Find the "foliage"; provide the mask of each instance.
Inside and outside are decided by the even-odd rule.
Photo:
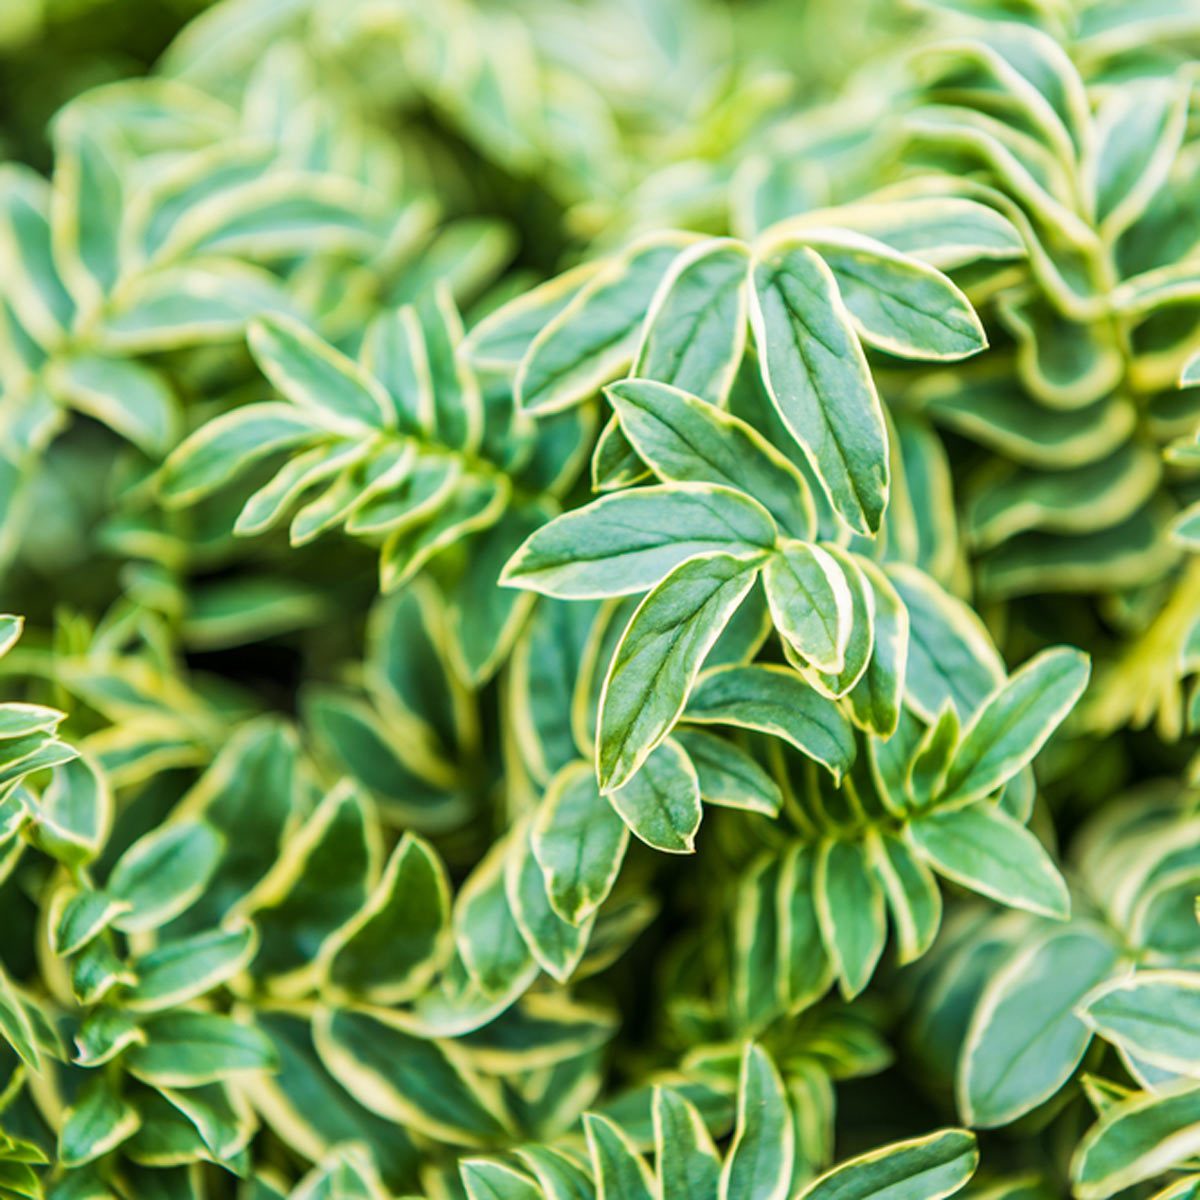
[[[0,174],[0,610],[0,715],[0,1196],[57,1200],[675,1200],[1038,1200],[1200,1195],[1200,565],[1200,139],[1196,0],[930,0],[917,4],[555,0],[232,0],[175,6],[180,27],[148,70],[163,12],[84,51],[68,31],[102,26],[106,4],[20,3],[0,23],[0,53],[13,61]],[[21,81],[48,60],[66,97],[37,147],[47,99]]]

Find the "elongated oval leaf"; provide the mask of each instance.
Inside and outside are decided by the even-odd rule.
[[[403,837],[392,854],[376,888],[358,914],[332,937],[328,950],[328,980],[337,987],[365,995],[378,1002],[395,1002],[416,995],[427,983],[449,950],[450,889],[444,866],[431,845],[410,833]]]
[[[749,424],[690,393],[654,380],[634,378],[612,384],[604,391],[620,421],[620,427],[641,458],[664,481],[713,483],[743,491],[767,508],[783,531],[803,540],[814,535],[815,519],[812,497],[805,478],[794,465]]]
[[[172,824],[146,835],[127,850],[114,866],[107,880],[106,890],[113,899],[129,907],[113,920],[117,927],[129,932],[157,928],[185,910],[198,898],[218,864],[223,844],[222,836],[208,823],[187,821]]]
[[[563,599],[581,599],[623,595],[646,591],[679,565],[698,555],[717,552],[756,558],[775,541],[775,528],[768,514],[753,500],[728,488],[704,484],[677,484],[639,489],[601,499],[559,517],[535,532],[510,560],[501,576],[501,584],[526,588]]]
[[[989,699],[965,731],[948,770],[942,798],[946,801],[964,802],[990,795],[1028,763],[1074,706],[1086,686],[1091,671],[1088,657],[1071,648],[1046,650],[1024,665]]]
[[[866,987],[882,953],[886,938],[884,895],[871,868],[865,847],[861,843],[825,840],[818,849],[813,878],[815,906],[825,947],[836,972],[845,998],[852,999]]]
[[[721,1175],[720,1200],[785,1200],[789,1190],[795,1153],[794,1130],[783,1082],[775,1065],[760,1045],[750,1043],[743,1055],[739,1080],[737,1118],[734,1134]]]
[[[801,542],[786,542],[768,561],[764,570],[764,585],[775,625],[800,657],[819,671],[835,674],[843,668],[853,617],[852,598],[845,574],[834,558],[818,545]]]
[[[712,239],[687,249],[677,257],[663,280],[647,315],[645,330],[630,374],[674,385],[717,405],[724,402],[745,346],[749,257],[746,247],[735,239]]]
[[[685,1195],[694,1200],[718,1200],[721,1168],[720,1160],[708,1130],[696,1108],[676,1091],[665,1087],[656,1087],[653,1099],[653,1111],[659,1195]]]
[[[963,809],[931,813],[911,822],[905,829],[916,851],[939,873],[998,902],[1062,920],[1069,914],[1070,900],[1065,883],[1047,852],[1030,832],[990,803],[982,802]]]
[[[248,335],[249,345],[260,367],[280,393],[294,404],[349,432],[389,427],[395,422],[394,408],[381,385],[354,363],[329,346],[294,318],[277,314],[260,318],[251,324]]]
[[[850,723],[835,704],[809,687],[796,673],[783,668],[764,666],[734,666],[707,671],[698,680],[683,715],[684,721],[705,724],[724,724],[768,733],[781,738],[824,765],[839,780],[855,759],[855,744]]]
[[[612,1121],[600,1114],[584,1113],[583,1123],[599,1197],[626,1200],[654,1200],[654,1184],[650,1171],[626,1133]]]
[[[988,982],[975,1009],[959,1061],[957,1084],[961,1112],[972,1125],[988,1127],[1009,1123],[1055,1093],[1072,1074],[1090,1041],[1090,1030],[1075,1011],[1082,997],[1115,969],[1118,953],[1110,937],[1097,927],[1082,925],[1052,931],[1021,951]]]
[[[833,273],[841,296],[862,338],[875,347],[904,358],[951,360],[973,355],[987,346],[983,327],[968,300],[954,283],[935,268],[893,250],[871,238],[841,230],[806,233],[804,241],[816,251]]]
[[[710,554],[684,562],[651,591],[633,615],[617,649],[605,681],[600,710],[597,761],[601,789],[612,794],[632,780],[652,752],[668,734],[684,708],[693,683],[709,650],[755,581],[755,564],[724,554]]]
[[[695,850],[694,840],[701,820],[701,796],[697,774],[684,750],[671,738],[657,746],[645,760],[635,775],[619,788],[608,793],[609,800],[633,833],[642,841],[657,849],[674,853],[689,853]]]
[[[518,407],[539,414],[557,411],[587,398],[603,384],[623,373],[636,352],[639,334],[656,288],[688,239],[683,235],[667,234],[649,238],[603,268],[537,334],[521,362],[514,385]]]
[[[1192,972],[1171,970],[1144,970],[1126,978],[1111,981],[1090,994],[1081,1007],[1087,1022],[1105,1039],[1124,1048],[1136,1058],[1167,1070],[1192,1076],[1200,1071],[1200,1023],[1196,1020],[1200,1006],[1200,976]]]
[[[1137,1093],[1112,1105],[1083,1137],[1072,1159],[1071,1172],[1074,1194],[1082,1200],[1103,1200],[1154,1175],[1200,1151],[1200,1089],[1190,1079],[1159,1092]]]
[[[959,1191],[970,1179],[979,1160],[974,1135],[964,1130],[948,1129],[924,1137],[890,1145],[850,1160],[819,1177],[800,1192],[796,1200],[940,1200]]]
[[[887,438],[880,403],[861,348],[831,272],[816,253],[800,244],[783,244],[755,265],[751,317],[765,384],[783,422],[806,453],[840,516],[856,531],[869,534],[878,529],[887,500],[889,481]]]

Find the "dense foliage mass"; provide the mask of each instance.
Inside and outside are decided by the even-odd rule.
[[[1200,1187],[1200,423],[1200,3],[1196,0],[948,0],[918,4],[739,0],[220,0],[214,5],[7,0],[0,12],[6,163],[0,173],[0,606],[0,716],[0,1197],[64,1200],[1049,1200],[1188,1200]],[[182,26],[151,70],[155,39],[172,13]],[[40,144],[46,96],[69,92]]]

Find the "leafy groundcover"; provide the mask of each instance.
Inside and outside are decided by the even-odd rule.
[[[196,0],[5,0],[0,27],[5,164],[0,170],[0,612],[0,1043],[0,1197],[69,1200],[1044,1200],[1200,1197],[1200,560],[1200,94],[1199,0],[814,0]]]

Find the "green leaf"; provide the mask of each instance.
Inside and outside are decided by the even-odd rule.
[[[162,374],[134,361],[81,353],[54,361],[49,377],[49,385],[53,393],[78,410],[106,425],[153,457],[158,458],[175,444],[180,418],[179,406]]]
[[[545,1195],[545,1200],[594,1200],[595,1190],[590,1175],[569,1156],[549,1146],[528,1146],[518,1150],[517,1155],[535,1176]]]
[[[552,905],[541,866],[531,850],[529,825],[523,823],[515,832],[505,868],[505,886],[509,909],[530,951],[540,966],[558,982],[566,982],[579,964],[587,947],[592,928],[590,919],[576,925],[568,921]]]
[[[850,693],[864,677],[872,657],[875,637],[875,594],[860,564],[863,560],[839,546],[829,544],[826,549],[838,566],[847,585],[850,605],[849,634],[845,644],[843,665],[835,672],[823,672],[800,662],[795,663],[814,686],[832,698],[840,699]],[[785,643],[785,652],[791,649]]]
[[[337,690],[320,688],[304,693],[301,706],[318,745],[327,752],[336,769],[355,779],[383,807],[405,823],[421,829],[434,830],[457,823],[462,817],[462,806],[454,791],[454,775],[434,760],[420,738],[402,736],[400,727],[388,725],[371,705]]]
[[[0,966],[0,1034],[25,1065],[36,1071],[42,1068],[41,1054],[37,1037],[26,1003],[15,988],[7,973]]]
[[[43,180],[27,167],[8,166],[0,182],[0,241],[4,246],[9,269],[6,279],[6,291],[34,338],[43,345],[54,344],[69,326],[75,314],[75,303],[64,286],[54,259],[50,227],[47,218],[47,190]]]
[[[597,1200],[654,1200],[654,1183],[652,1175],[627,1134],[606,1117],[593,1113],[583,1113],[583,1125],[597,1186]]]
[[[244,725],[231,736],[184,801],[186,814],[200,818],[220,832],[225,845],[217,867],[202,895],[184,915],[178,928],[183,932],[195,932],[213,928],[226,918],[230,909],[263,878],[276,861],[285,829],[291,833],[306,807],[297,780],[299,747],[294,729],[274,718],[260,718]]]
[[[608,793],[608,799],[621,817],[638,838],[653,848],[672,853],[694,853],[695,838],[701,819],[701,796],[697,774],[684,750],[671,738],[657,746],[644,761],[635,775],[619,788]]]
[[[352,1143],[335,1149],[310,1171],[288,1195],[289,1200],[386,1200],[387,1195],[372,1159],[363,1146]]]
[[[393,529],[382,549],[380,561],[380,587],[386,595],[407,583],[427,564],[439,554],[471,534],[491,527],[502,515],[511,495],[511,484],[507,478],[467,476],[458,483],[439,511],[418,528]]]
[[[415,461],[396,482],[395,488],[389,482],[376,494],[363,498],[358,494],[348,498],[345,527],[348,532],[357,536],[372,536],[383,533],[398,534],[417,530],[436,516],[463,481],[463,463],[459,457],[433,453],[425,454],[418,451]]]
[[[48,708],[42,704],[26,704],[10,702],[0,705],[0,743],[9,739],[29,737],[29,733],[53,733],[59,726],[66,715],[55,708]]]
[[[725,554],[707,554],[681,563],[646,596],[630,620],[607,673],[600,708],[597,759],[598,776],[602,791],[613,794],[634,779],[653,751],[670,732],[688,700],[688,696],[705,657],[756,579],[756,564]],[[674,844],[673,849],[690,849],[690,844]],[[699,803],[697,794],[695,813],[698,820]]]
[[[80,1004],[86,1006],[97,1004],[119,986],[130,987],[136,983],[136,977],[114,950],[110,942],[104,939],[93,939],[71,961],[71,986]]]
[[[1176,515],[1169,528],[1171,538],[1190,552],[1195,552],[1200,546],[1200,501],[1187,506]]]
[[[258,1008],[255,1024],[269,1036],[279,1058],[279,1071],[240,1079],[238,1085],[262,1116],[267,1126],[291,1149],[320,1157],[328,1146],[353,1142],[365,1143],[386,1179],[399,1185],[412,1176],[418,1156],[410,1136],[382,1115],[367,1111],[325,1068],[314,1045],[311,1013],[283,1008]]]
[[[782,794],[777,784],[749,754],[730,741],[697,729],[677,728],[671,736],[687,754],[697,774],[702,799],[707,803],[772,816],[777,814],[782,803]]]
[[[955,707],[961,720],[967,721],[990,694],[1005,681],[1004,666],[983,623],[974,611],[922,572],[908,566],[889,563],[887,573],[910,616],[910,630],[905,700],[924,721],[932,724],[948,699]]]
[[[765,507],[785,533],[804,540],[815,536],[815,515],[811,493],[802,473],[752,426],[695,395],[654,380],[635,378],[612,383],[605,391],[624,432],[641,459],[665,482],[713,483],[745,492]]]
[[[102,891],[84,890],[69,895],[58,911],[56,921],[51,930],[51,948],[60,956],[69,956],[77,952],[101,932],[110,926],[115,917],[126,910],[126,904],[115,900]]]
[[[164,943],[134,960],[133,967],[138,980],[123,1001],[132,1012],[153,1012],[183,1004],[206,993],[235,976],[247,966],[257,950],[257,936],[253,926],[243,923],[228,929],[212,931]]]
[[[232,1091],[220,1084],[210,1084],[196,1088],[177,1089],[167,1088],[160,1089],[163,1096],[193,1124],[208,1149],[218,1161],[227,1161],[242,1153],[257,1130],[257,1124],[252,1113],[239,1096],[235,1103]]]
[[[466,1159],[460,1163],[459,1169],[468,1200],[541,1200],[542,1192],[529,1177],[502,1164],[481,1160]]]
[[[641,482],[650,476],[650,472],[635,450],[614,413],[604,426],[593,450],[591,461],[592,491],[601,493],[617,491]]]
[[[805,452],[839,514],[854,531],[870,535],[878,529],[887,500],[889,481],[887,438],[881,406],[849,314],[838,293],[833,275],[816,253],[801,244],[784,243],[755,265],[751,317],[765,385],[781,418]]]
[[[749,254],[744,244],[733,239],[709,239],[687,249],[674,260],[647,314],[644,334],[630,374],[671,384],[714,404],[723,404],[744,351],[746,333]]]
[[[111,1060],[131,1045],[145,1043],[146,1035],[122,1009],[102,1007],[94,1010],[80,1024],[74,1039],[77,1052],[75,1062],[84,1067],[95,1067]]]
[[[325,796],[306,819],[292,830],[274,866],[239,906],[239,911],[253,917],[261,935],[261,944],[251,968],[257,978],[272,977],[277,988],[302,991],[316,981],[321,969],[316,957],[326,938],[359,910],[377,879],[378,844],[369,803],[349,780],[343,779]]]
[[[933,723],[926,727],[909,762],[905,778],[906,790],[916,807],[924,808],[945,791],[945,781],[960,740],[960,724],[957,710],[948,701]]]
[[[433,382],[424,336],[416,310],[411,304],[379,313],[367,327],[359,357],[362,365],[385,389],[395,410],[397,423],[402,431],[432,435],[435,420]]]
[[[1025,246],[1018,229],[995,209],[977,201],[957,196],[903,194],[898,190],[878,199],[839,205],[835,212],[806,214],[793,224],[797,231],[814,224],[823,226],[825,218],[835,219],[839,227],[857,231],[944,271],[980,260],[1004,260],[1025,257]]]
[[[277,1064],[276,1054],[269,1040],[260,1031],[221,1014],[195,1011],[177,1011],[150,1016],[142,1023],[147,1042],[129,1047],[122,1059],[131,1073],[145,1082],[160,1087],[197,1087],[244,1073],[274,1070]]]
[[[534,602],[534,596],[499,587],[499,578],[505,564],[524,541],[556,514],[557,507],[542,501],[534,504],[511,503],[496,523],[473,549],[458,584],[457,595],[451,602],[453,640],[449,647],[461,674],[474,686],[484,684],[506,660]]]
[[[723,667],[702,673],[693,689],[682,719],[690,723],[721,724],[750,729],[780,737],[827,768],[837,781],[847,772],[855,759],[855,744],[851,725],[835,704],[809,687],[795,672],[782,667],[759,665]]]
[[[243,538],[265,532],[283,519],[287,512],[306,492],[361,462],[371,449],[368,443],[336,442],[314,446],[283,465],[275,476],[247,499],[234,526],[234,533]]]
[[[249,319],[265,312],[289,312],[293,308],[278,278],[268,271],[236,260],[214,258],[167,265],[126,277],[117,292],[110,296],[108,310],[102,314],[97,339],[105,350],[120,354],[142,354],[239,339]]]
[[[951,763],[941,799],[945,802],[966,803],[990,795],[1030,762],[1080,698],[1091,674],[1088,657],[1077,650],[1062,647],[1043,651],[1012,675],[986,702],[965,731]]]
[[[606,497],[562,515],[535,532],[512,557],[501,576],[502,585],[525,588],[564,599],[586,599],[631,594],[647,590],[682,563],[699,555],[721,552],[754,560],[775,542],[775,527],[769,515],[755,501],[728,488],[705,484],[675,484],[637,489]]]
[[[1032,397],[1051,409],[1078,409],[1093,405],[1118,386],[1122,377],[1123,363],[1121,354],[1102,329],[1074,319],[1060,312],[1050,298],[1035,295],[1024,299],[1008,296],[998,304],[998,316],[1018,343],[1017,367],[1020,380]]]
[[[1165,969],[1150,969],[1105,983],[1086,997],[1081,1006],[1083,1017],[1099,1034],[1137,1059],[1174,1073],[1193,1076],[1200,1073],[1200,1026],[1196,1018],[1200,1007],[1200,975],[1189,971]]]
[[[1065,882],[1051,859],[1034,835],[1000,810],[985,801],[962,809],[932,812],[909,823],[905,832],[916,852],[938,872],[961,885],[1007,905],[1058,919],[1065,919],[1070,913],[1070,900]]]
[[[582,288],[600,269],[598,263],[585,263],[525,292],[488,315],[470,330],[464,345],[466,356],[478,367],[511,372],[516,370],[536,336],[577,296]]]
[[[755,1028],[771,1020],[788,1000],[786,978],[792,946],[784,940],[790,933],[780,906],[780,881],[783,875],[783,860],[761,854],[753,860],[739,879],[732,914],[727,918],[733,934],[732,955],[733,960],[731,1006],[738,1028]]]
[[[172,451],[164,464],[159,477],[159,493],[170,507],[191,504],[212,493],[255,462],[270,455],[327,433],[325,427],[312,415],[283,402],[265,402],[240,407],[209,421]]]
[[[114,1090],[111,1079],[101,1077],[89,1081],[74,1104],[64,1112],[58,1140],[58,1160],[65,1167],[74,1168],[93,1161],[111,1152],[133,1135],[142,1122],[136,1109],[121,1098]]]
[[[1181,387],[1200,385],[1200,353],[1190,358],[1183,367],[1179,382]]]
[[[633,358],[648,306],[666,271],[690,239],[685,235],[665,234],[646,239],[623,256],[604,266],[563,309],[542,327],[523,358],[513,386],[519,409],[538,415],[559,411],[589,397],[608,381],[620,375]]]
[[[255,319],[248,328],[248,344],[256,362],[275,388],[288,400],[323,423],[350,434],[361,434],[371,429],[390,428],[395,422],[394,408],[381,385],[357,365],[324,342],[296,319],[279,313]]]
[[[873,638],[871,655],[864,672],[847,695],[856,724],[883,738],[890,738],[898,728],[906,679],[910,634],[910,621],[907,609],[885,574],[874,562],[859,557],[856,562],[873,597]]]
[[[19,639],[23,631],[24,625],[24,617],[8,614],[2,614],[0,618],[0,657],[7,653]]]
[[[537,968],[514,917],[507,896],[504,873],[508,845],[502,841],[495,844],[462,886],[457,899],[454,914],[454,927],[458,950],[471,978],[486,996],[515,996],[524,990]]]
[[[77,757],[53,766],[53,774],[36,807],[36,815],[28,830],[29,839],[46,853],[68,865],[77,866],[94,860],[100,853],[112,825],[113,799],[107,779],[89,758]]]
[[[532,850],[543,871],[551,904],[564,919],[576,926],[588,918],[607,897],[616,879],[628,845],[629,829],[599,790],[591,765],[574,761],[560,770],[551,782],[535,817],[531,835]]]
[[[454,1044],[410,1036],[378,1009],[377,1015],[349,1010],[319,1009],[314,1020],[314,1040],[322,1060],[332,1076],[363,1105],[380,1116],[438,1140],[471,1145],[485,1144],[506,1134],[506,1120],[497,1088],[470,1069],[462,1052]]]
[[[450,887],[445,868],[435,850],[425,840],[407,832],[394,849],[378,884],[358,913],[332,936],[323,949],[327,962],[327,977],[331,985],[379,1003],[395,1003],[413,998],[426,986],[451,949],[450,926]]]
[[[779,875],[776,899],[780,956],[782,964],[781,981],[782,997],[790,1012],[797,1013],[810,1006],[823,996],[834,981],[835,968],[825,947],[815,893],[816,847],[802,842],[794,842],[785,850]]]
[[[116,927],[127,932],[137,932],[159,928],[184,911],[199,897],[217,867],[225,840],[211,825],[201,821],[177,821],[142,837],[125,852],[113,867],[104,888],[113,899],[129,907],[112,921]]]
[[[786,1200],[792,1175],[795,1150],[793,1125],[783,1082],[775,1065],[761,1047],[752,1043],[744,1051],[740,1070],[736,1126],[720,1179],[720,1200]]]
[[[859,842],[824,840],[818,848],[813,877],[815,907],[824,944],[835,969],[843,995],[849,1000],[858,995],[869,982],[884,948],[887,931],[883,892],[871,867],[865,847]]]
[[[852,596],[846,576],[834,558],[819,546],[803,542],[788,541],[768,560],[763,575],[765,590],[775,626],[803,661],[821,672],[836,673],[843,669],[853,618]]]
[[[429,294],[417,300],[415,310],[423,339],[433,398],[433,434],[443,444],[470,454],[478,451],[483,431],[484,413],[478,380],[459,352],[463,334],[461,319],[444,281]]]
[[[718,1200],[720,1183],[721,1163],[709,1132],[696,1108],[679,1093],[669,1088],[656,1086],[653,1095],[652,1109],[657,1163],[658,1194],[663,1197],[670,1195],[688,1196],[690,1200]]]
[[[1137,220],[1167,178],[1186,132],[1188,89],[1173,78],[1141,80],[1128,80],[1104,97],[1096,116],[1096,140],[1086,165],[1087,179],[1094,197],[1096,215],[1102,236],[1111,240]]]
[[[960,1111],[973,1126],[991,1127],[1008,1124],[1058,1092],[1077,1067],[1091,1039],[1091,1032],[1075,1011],[1081,1000],[1097,982],[1107,978],[1117,965],[1117,951],[1110,936],[1096,926],[1082,925],[1053,930],[1019,950],[986,984],[972,1016],[958,1064],[957,1085]]]
[[[81,308],[90,309],[112,289],[120,270],[118,238],[125,190],[121,177],[127,166],[110,131],[98,122],[90,122],[67,111],[54,124],[55,169],[51,195],[50,220],[54,254],[66,284]]]
[[[968,299],[951,280],[933,267],[894,250],[871,238],[841,230],[820,231],[803,234],[805,243],[817,251],[834,276],[841,297],[861,338],[876,348],[904,358],[941,361],[960,359],[983,350],[988,345],[984,330]]]
[[[76,759],[79,753],[76,749],[56,739],[42,735],[33,735],[29,738],[11,741],[4,749],[7,753],[0,757],[0,788],[16,784],[35,772],[60,766]],[[68,858],[87,859],[88,851],[73,838],[63,838],[52,833],[56,851]]]
[[[972,1176],[979,1161],[974,1135],[964,1130],[947,1129],[913,1140],[895,1143],[852,1159],[832,1169],[811,1183],[798,1194],[797,1200],[940,1200],[960,1190]]]
[[[1200,1088],[1192,1081],[1182,1081],[1161,1091],[1135,1094],[1112,1105],[1087,1132],[1077,1147],[1070,1166],[1074,1194],[1081,1200],[1103,1200],[1142,1181],[1156,1176],[1200,1152]]]
[[[905,965],[921,957],[931,946],[940,929],[943,905],[940,890],[932,873],[899,837],[870,830],[867,836],[866,844],[874,871],[883,888],[898,944],[898,963]]]

